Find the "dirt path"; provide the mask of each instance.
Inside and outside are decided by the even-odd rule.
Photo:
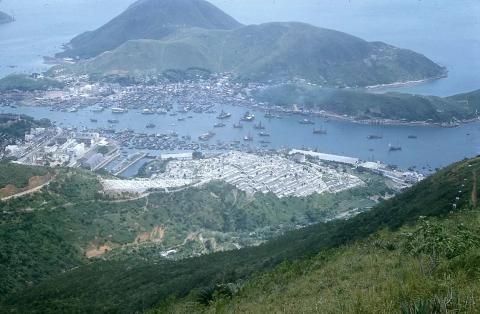
[[[0,199],[0,201],[5,201],[16,198],[31,194],[32,194],[39,191],[44,187],[51,183],[53,179],[52,177],[51,179],[41,185],[38,186],[16,194],[6,197]]]

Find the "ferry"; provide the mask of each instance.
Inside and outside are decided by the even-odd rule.
[[[368,134],[367,139],[372,140],[376,140],[384,138],[382,136],[374,135],[369,135]]]
[[[111,108],[111,111],[112,113],[121,114],[128,112],[128,109],[124,108],[114,107],[115,108]]]
[[[308,125],[312,125],[316,123],[306,118],[304,119],[299,121],[300,124]]]
[[[264,130],[265,128],[266,127],[262,125],[261,121],[253,127],[258,130]]]
[[[250,122],[254,121],[255,119],[255,115],[250,113],[250,112],[247,111],[244,115],[241,120],[243,121]]]
[[[318,129],[316,127],[313,131],[313,134],[324,135],[328,134],[327,133],[327,130],[322,128]]]
[[[217,119],[227,119],[231,117],[231,113],[226,112],[222,110],[220,114],[217,117]]]
[[[235,123],[233,126],[234,128],[239,129],[243,129],[243,125],[240,123]]]

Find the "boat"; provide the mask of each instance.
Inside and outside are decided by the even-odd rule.
[[[383,138],[382,136],[374,135],[369,135],[368,134],[367,139],[372,140],[382,139]]]
[[[396,146],[389,144],[389,151],[400,151],[403,149],[399,146]]]
[[[114,107],[115,108],[111,108],[111,111],[112,113],[121,114],[128,112],[128,109],[124,108]]]
[[[155,110],[154,109],[146,108],[142,110],[142,114],[146,115],[150,115],[155,114]]]
[[[263,131],[259,133],[259,136],[264,137],[270,137],[270,134],[266,132],[263,132]]]
[[[312,125],[316,123],[306,118],[304,119],[299,121],[300,124],[308,125]]]
[[[265,140],[261,140],[260,143],[263,144],[269,144],[272,142]]]
[[[250,113],[248,110],[244,115],[241,120],[243,121],[250,122],[254,121],[255,119],[255,115]]]
[[[147,128],[151,129],[156,127],[156,125],[152,123],[150,123],[146,125],[146,129]]]
[[[227,119],[231,117],[231,113],[226,112],[222,110],[220,114],[217,117],[217,119]]]
[[[268,119],[276,118],[275,117],[275,115],[274,115],[270,112],[269,111],[265,113],[264,117]]]
[[[240,123],[235,123],[233,126],[234,128],[239,129],[243,129],[243,125]]]
[[[90,110],[93,112],[99,113],[104,111],[104,108],[100,106],[95,106]]]
[[[316,128],[314,129],[313,130],[313,134],[325,135],[327,134],[327,130],[323,128]]]
[[[178,121],[184,121],[187,119],[183,117],[181,117],[176,120]]]
[[[204,134],[203,134],[198,137],[199,140],[202,141],[206,141],[210,140],[214,135],[215,137],[215,133],[211,132],[209,132]]]
[[[167,111],[163,109],[157,109],[157,114],[164,115],[168,114],[167,113]]]
[[[227,126],[223,123],[217,123],[213,126],[216,128],[219,128]]]
[[[90,119],[90,122],[95,123],[99,122],[98,121],[97,119]]]
[[[113,119],[109,120],[106,122],[113,124],[118,124],[119,122],[119,120]]]
[[[419,138],[415,135],[409,135],[408,138],[411,139],[416,139]]]
[[[265,128],[264,124],[263,126],[260,120],[260,122],[254,126],[255,129],[260,130],[264,130]]]
[[[249,134],[250,135],[244,136],[244,141],[248,141],[249,142],[253,141],[253,137]]]
[[[71,113],[78,112],[78,109],[75,107],[73,107],[67,110],[67,111]]]

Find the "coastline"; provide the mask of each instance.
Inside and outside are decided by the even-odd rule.
[[[443,79],[448,77],[448,71],[446,71],[446,72],[438,76],[423,79],[419,80],[406,81],[402,82],[396,82],[385,84],[372,85],[364,87],[365,90],[368,91],[376,92],[380,92],[385,89],[390,88],[397,88],[413,86],[419,85],[437,80]]]

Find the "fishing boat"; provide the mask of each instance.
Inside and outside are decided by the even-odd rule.
[[[263,126],[262,123],[261,121],[253,127],[258,130],[264,130],[265,128],[264,124]]]
[[[395,146],[391,144],[389,144],[389,151],[400,151],[403,149],[399,146]]]
[[[155,114],[155,110],[154,109],[146,108],[142,110],[142,114],[146,115],[150,115]]]
[[[215,137],[215,133],[211,132],[209,132],[204,134],[203,134],[198,137],[199,140],[202,141],[206,141],[210,140],[214,135]]]
[[[253,141],[253,137],[250,135],[246,135],[248,136],[244,136],[244,141],[250,142]]]
[[[250,113],[248,110],[244,115],[241,120],[247,122],[251,122],[255,120],[255,115]]]
[[[374,135],[369,135],[368,134],[367,139],[372,140],[376,140],[384,138],[382,136]]]
[[[103,112],[104,110],[104,108],[100,106],[96,106],[92,108],[91,111],[97,113]]]
[[[220,114],[217,117],[217,119],[227,119],[231,117],[231,113],[226,112],[222,110]]]
[[[122,114],[128,112],[128,109],[124,108],[116,107],[112,108],[111,107],[111,112],[117,114]]]
[[[323,128],[317,128],[313,129],[313,134],[324,135],[328,134],[327,133],[327,130]]]
[[[306,118],[304,119],[299,121],[300,124],[307,125],[312,125],[316,123],[311,120]]]

